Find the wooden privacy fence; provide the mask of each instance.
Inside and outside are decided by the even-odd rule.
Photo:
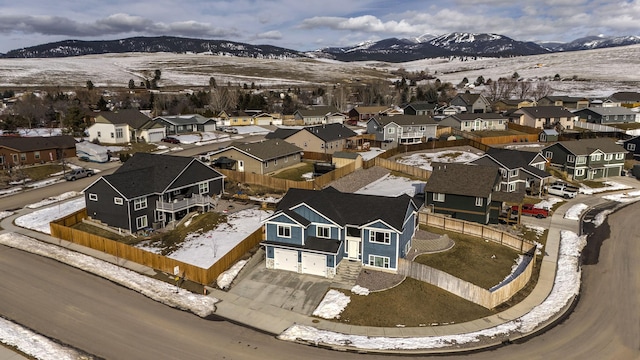
[[[207,285],[215,281],[219,275],[227,269],[248,251],[263,240],[263,228],[261,227],[242,241],[220,258],[217,262],[207,269],[202,268],[141,249],[113,240],[75,229],[70,227],[87,217],[86,208],[63,218],[50,223],[51,236],[100,251],[114,256],[116,260],[122,258],[172,275],[178,266],[180,276],[200,284]]]
[[[418,178],[426,180],[430,177],[432,171],[409,165],[402,164],[394,161],[381,158],[377,157],[366,161],[367,165],[365,167],[363,162],[363,167],[368,168],[375,166],[383,167],[392,171],[396,171],[405,174]]]
[[[482,224],[462,220],[444,216],[439,214],[429,213],[423,211],[419,213],[419,223],[422,224],[446,230],[474,236],[487,240],[492,241],[516,250],[522,253],[526,253],[534,248],[536,244],[516,236]]]
[[[443,271],[421,264],[404,259],[399,259],[398,264],[398,273],[433,285],[452,293],[465,299],[489,309],[492,309],[511,298],[516,293],[526,286],[532,275],[534,263],[534,257],[528,257],[528,263],[522,272],[517,276],[493,291],[483,288],[464,280],[458,278]]]

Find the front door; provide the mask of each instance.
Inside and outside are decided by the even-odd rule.
[[[360,243],[361,243],[359,239],[348,239],[347,242],[348,249],[347,250],[347,257],[350,259],[355,259],[355,260],[359,259],[360,253]]]

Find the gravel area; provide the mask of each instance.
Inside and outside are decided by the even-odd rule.
[[[359,169],[329,184],[331,186],[342,192],[352,193],[377,180],[390,173],[390,170],[377,166],[367,169]]]
[[[395,286],[401,283],[405,279],[404,275],[394,274],[368,269],[362,269],[356,281],[357,285],[364,287],[372,291],[378,291],[387,289]]]

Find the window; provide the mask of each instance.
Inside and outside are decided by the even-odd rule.
[[[514,177],[518,176],[518,169],[513,169],[515,170],[511,170],[510,173],[510,177]]]
[[[508,186],[508,192],[514,192],[516,189],[516,184],[514,183],[509,183]]]
[[[20,153],[20,160],[22,161],[26,161],[26,153]]]
[[[18,161],[18,155],[16,154],[12,154],[12,159],[14,164],[15,162],[17,165]]]
[[[578,156],[576,160],[576,164],[585,164],[586,162],[586,157],[584,156]]]
[[[147,207],[147,199],[145,198],[134,199],[134,209],[135,211],[143,209]]]
[[[607,161],[609,161],[613,159],[613,154],[605,154],[604,156],[604,160]]]
[[[584,176],[584,169],[576,169],[575,172],[575,176]]]
[[[330,227],[324,226],[317,226],[316,229],[316,236],[320,238],[330,238]]]
[[[421,132],[423,132],[427,129],[426,128],[425,126],[421,126],[420,129]]]
[[[369,255],[369,265],[371,266],[383,268],[389,268],[389,265],[390,261],[388,257],[379,256],[373,255]]]
[[[123,138],[123,129],[119,128],[117,129],[116,130],[116,138]]]
[[[205,194],[209,192],[209,184],[208,182],[198,183],[199,194]]]
[[[269,164],[268,161],[265,161],[264,163],[264,167],[267,168],[268,168]]]
[[[114,197],[114,204],[119,205],[123,205],[123,199],[120,197]]]
[[[575,160],[575,156],[573,155],[567,155],[567,162],[569,163],[573,163]]]
[[[552,159],[553,155],[553,152],[549,151],[546,151],[545,153],[545,157],[548,159]]]
[[[615,160],[620,160],[624,159],[624,154],[622,153],[617,153],[615,158],[617,159]]]
[[[501,167],[500,172],[502,177],[505,178],[506,178],[508,173],[506,169],[502,169]]]
[[[90,201],[98,201],[98,195],[93,193],[89,193],[88,197]]]
[[[371,230],[373,231],[370,231],[369,241],[372,243],[390,244],[390,239],[391,235],[389,232],[375,231]]]
[[[34,158],[37,159],[35,160],[40,159],[40,153],[39,151],[35,151],[34,154]]]
[[[599,154],[592,154],[591,157],[591,161],[600,161],[601,159],[601,154],[597,153]]]
[[[147,227],[148,225],[147,217],[148,216],[144,215],[136,218],[136,225],[137,229],[142,229]]]
[[[278,237],[292,238],[291,237],[291,228],[290,226],[278,225],[277,227],[277,231]]]
[[[277,165],[277,159],[278,158],[274,159],[274,166]]]
[[[393,128],[388,128],[388,132],[389,134],[393,134],[395,131],[395,129]]]
[[[290,156],[286,156],[285,158],[284,156],[284,161],[285,163],[288,162],[288,157]]]
[[[483,198],[481,197],[476,197],[475,200],[475,206],[482,206],[483,204]]]
[[[441,193],[433,193],[433,201],[440,202],[444,202],[445,200],[445,194]]]
[[[112,131],[110,134],[111,139],[112,138],[114,138],[114,134]]]

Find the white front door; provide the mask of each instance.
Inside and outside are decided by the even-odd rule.
[[[347,242],[347,257],[350,259],[359,259],[360,253],[360,243],[361,243],[359,239],[348,239]]]
[[[237,171],[242,172],[244,172],[244,161],[242,160],[238,160],[238,167]]]

